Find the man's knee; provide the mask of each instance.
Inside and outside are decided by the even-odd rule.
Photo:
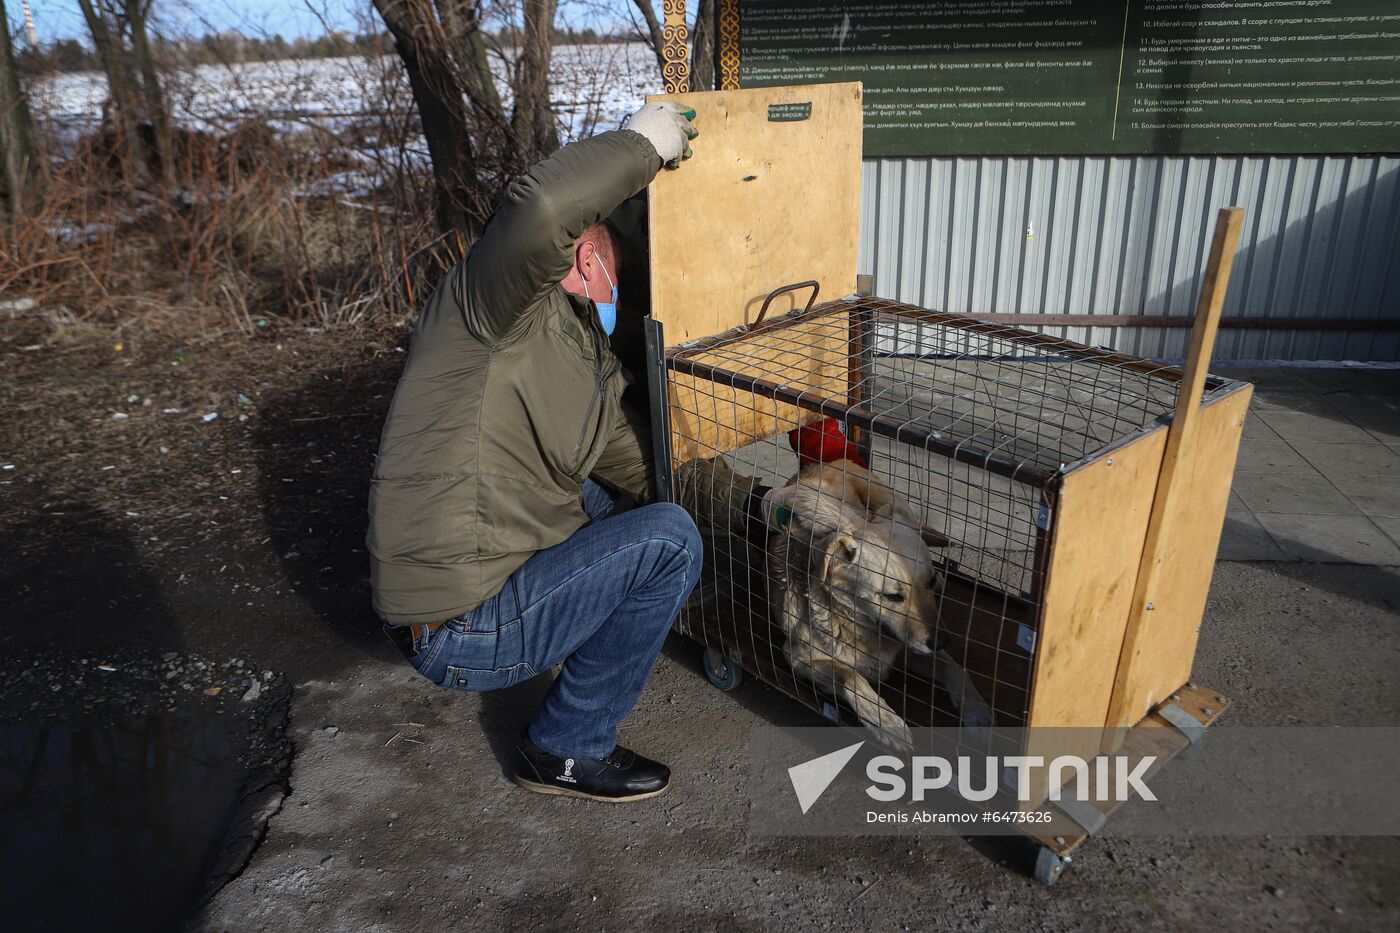
[[[646,522],[645,534],[649,537],[666,543],[677,559],[675,571],[686,574],[693,581],[698,579],[703,559],[703,546],[697,526],[689,514],[681,507],[672,503],[654,503],[637,510]]]

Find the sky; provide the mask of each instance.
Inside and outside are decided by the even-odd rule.
[[[326,29],[305,0],[155,0],[154,10],[173,31],[198,35],[235,29],[247,33],[283,34],[284,38],[321,35]],[[86,38],[86,29],[76,0],[29,0],[40,42],[70,37]],[[369,0],[310,0],[323,13],[332,28],[356,32],[360,11],[368,11]],[[20,0],[7,0],[6,7],[13,20],[20,16]]]
[[[371,15],[370,0],[154,0],[154,10],[166,32],[193,35],[234,30],[250,35],[281,35],[286,38],[319,36],[329,28],[353,32],[361,30],[366,17]],[[42,44],[66,37],[88,38],[77,0],[29,0],[39,38]],[[627,22],[630,4],[625,0],[612,0],[618,11],[617,22]],[[6,8],[14,22],[20,18],[20,0],[7,0]],[[577,19],[576,26],[584,25],[582,16],[572,15],[567,3],[561,14],[561,23]],[[589,17],[593,25],[597,28],[596,17]]]

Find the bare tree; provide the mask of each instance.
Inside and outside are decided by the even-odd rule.
[[[442,21],[446,39],[462,73],[464,89],[476,109],[503,115],[501,102],[490,66],[487,47],[481,24],[481,3],[469,0],[434,0]]]
[[[169,118],[159,75],[151,49],[148,28],[148,18],[152,0],[123,0],[125,17],[130,31],[132,50],[140,74],[145,105],[145,116],[152,126],[157,152],[163,173],[168,181],[172,178],[173,162],[172,142]]]
[[[633,0],[634,6],[642,16],[647,29],[647,34],[642,37],[649,45],[654,53],[657,60],[659,73],[664,76],[665,70],[664,45],[664,35],[662,26],[657,16],[651,0]]]
[[[705,91],[715,89],[715,60],[716,8],[714,0],[698,0],[695,26],[693,32],[693,48],[690,72],[690,89],[694,91]]]
[[[4,0],[0,0],[0,159],[3,163],[3,184],[11,214],[17,216],[23,215],[26,198],[36,167],[36,160],[32,142],[31,121],[28,104],[20,85]]]
[[[559,148],[559,139],[549,98],[549,71],[553,40],[553,26],[559,0],[522,0],[524,28],[522,42],[516,64],[516,78],[514,85],[516,99],[512,122],[516,137],[535,155],[546,155]]]
[[[495,150],[508,160],[515,156],[515,135],[502,103],[490,65],[488,46],[482,24],[481,3],[473,0],[434,0],[450,54],[455,59],[460,82],[471,105],[469,115],[471,127],[484,144]]]
[[[394,39],[396,49],[404,66],[419,113],[433,168],[439,230],[459,233],[471,242],[480,231],[485,215],[478,200],[475,157],[463,92],[447,53],[443,30],[428,0],[372,0]]]
[[[137,100],[138,96],[128,57],[123,46],[115,11],[110,5],[116,0],[98,0],[95,7],[93,0],[78,0],[107,80],[111,105],[109,114],[118,145],[125,148],[127,160],[133,173],[143,175],[146,164],[145,150],[138,131]]]

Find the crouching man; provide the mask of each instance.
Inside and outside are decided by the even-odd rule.
[[[562,670],[516,749],[516,783],[533,791],[619,801],[656,797],[670,784],[669,768],[617,744],[617,729],[640,695],[671,624],[699,577],[703,551],[695,524],[680,507],[662,502],[613,513],[620,491],[639,503],[650,500],[650,449],[646,425],[619,402],[626,378],[608,345],[616,314],[617,248],[604,217],[649,184],[662,165],[688,157],[694,113],[675,103],[646,105],[620,129],[568,145],[516,181],[470,254],[441,280],[423,312],[385,423],[370,496],[368,545],[376,611],[415,670],[441,686],[474,692],[505,688],[563,662]]]

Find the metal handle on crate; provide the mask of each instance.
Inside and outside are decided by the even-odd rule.
[[[812,293],[804,309],[804,313],[811,309],[819,292],[819,283],[815,280],[808,280],[802,282],[785,285],[774,290],[766,297],[754,322],[755,326],[763,321],[770,304],[776,297],[782,294],[808,287],[812,288]]]

